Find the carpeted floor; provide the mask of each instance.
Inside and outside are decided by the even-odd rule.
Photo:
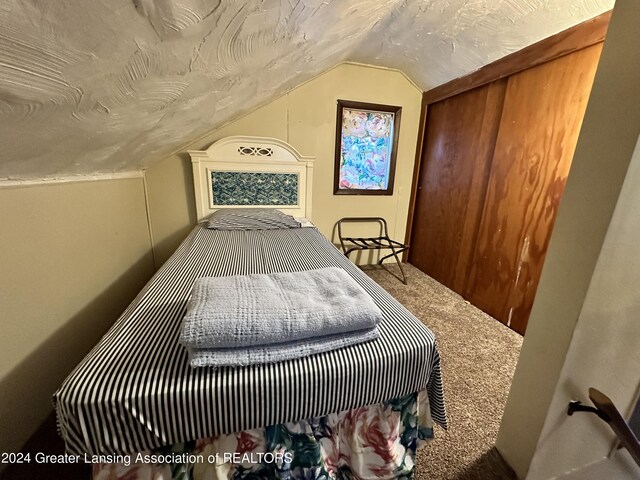
[[[390,272],[378,266],[367,266],[362,269],[430,328],[436,335],[441,356],[449,427],[446,432],[438,427],[433,441],[418,451],[415,479],[454,480],[515,479],[516,477],[493,447],[500,423],[522,342],[521,336],[467,302],[458,295],[410,265],[406,265],[408,285],[404,285],[390,273],[398,274],[398,267],[390,267]]]

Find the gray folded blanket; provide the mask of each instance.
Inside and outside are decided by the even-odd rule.
[[[180,341],[188,348],[194,349],[229,348],[276,344],[319,337],[336,335],[359,330],[370,330],[382,320],[382,313],[370,297],[343,269],[331,267],[311,271],[200,278],[194,283],[183,324]]]
[[[209,367],[240,366],[272,363],[309,356],[377,339],[380,334],[375,326],[373,329],[359,331],[342,334],[325,336],[312,339],[292,341],[285,344],[278,344],[258,346],[246,348],[212,349],[199,349],[189,350],[190,362],[191,367]]]

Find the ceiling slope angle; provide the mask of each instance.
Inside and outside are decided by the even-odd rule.
[[[29,0],[5,0],[0,3],[0,180],[24,180],[140,170],[172,153],[206,133],[270,101],[341,62],[349,60],[400,69],[425,90],[476,69],[493,60],[611,8],[613,0],[439,0],[429,1],[399,0],[382,1],[360,0],[109,0],[67,0],[60,2]]]
[[[433,0],[429,1],[406,1],[394,7],[384,22],[379,22],[369,36],[369,40],[353,52],[352,59],[358,62],[385,66],[401,70],[416,82],[425,91],[466,75],[509,54],[612,9],[615,0]]]

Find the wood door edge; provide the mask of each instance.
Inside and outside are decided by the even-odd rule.
[[[413,225],[418,183],[422,159],[422,155],[424,144],[424,139],[426,131],[427,117],[428,116],[427,105],[423,96],[421,107],[420,120],[416,146],[416,149],[410,196],[405,235],[404,244],[411,246],[411,237],[413,230]],[[402,262],[407,262],[411,253],[411,247],[409,250],[405,250],[402,255]]]

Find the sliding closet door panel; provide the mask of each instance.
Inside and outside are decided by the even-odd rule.
[[[492,156],[506,88],[506,80],[500,80],[431,105],[428,110],[423,153],[419,178],[410,244],[409,262],[453,290],[462,293],[464,289],[473,252],[476,233],[482,209],[491,157]]]
[[[537,287],[558,206],[570,167],[601,49],[598,44],[509,77],[504,104],[503,114],[498,134],[466,295],[471,302],[520,333],[524,332]]]

